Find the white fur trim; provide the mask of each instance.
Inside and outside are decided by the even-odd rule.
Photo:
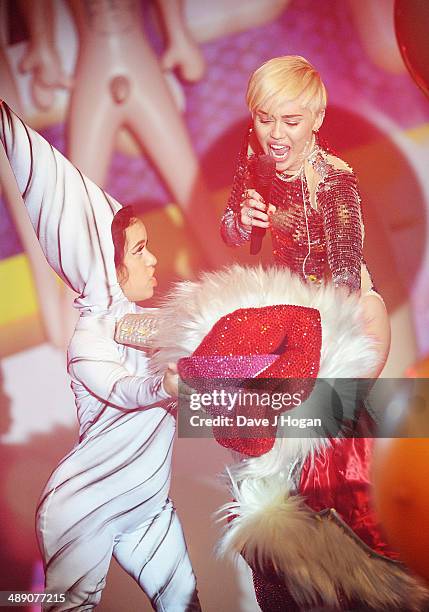
[[[242,554],[252,567],[264,567],[267,561],[271,562],[278,573],[284,576],[286,584],[299,605],[314,604],[319,596],[326,604],[334,608],[339,605],[337,593],[341,589],[348,598],[361,600],[376,608],[393,609],[421,610],[423,601],[428,600],[429,592],[414,578],[406,573],[400,566],[379,557],[371,556],[337,523],[327,518],[319,518],[307,507],[299,496],[289,496],[284,475],[262,480],[247,480],[238,487],[233,481],[232,492],[237,501],[226,505],[218,512],[233,518],[218,546],[218,554]]]
[[[163,372],[169,363],[190,355],[220,318],[240,308],[285,304],[305,306],[315,308],[320,311],[322,328],[322,343],[320,377],[327,378],[363,377],[377,362],[377,354],[374,341],[364,335],[362,310],[358,298],[330,285],[319,287],[303,283],[299,278],[283,268],[273,267],[267,268],[234,265],[219,272],[205,273],[199,282],[183,282],[177,285],[165,302],[159,313],[159,329],[153,344],[161,348],[152,360],[152,369],[157,373]]]

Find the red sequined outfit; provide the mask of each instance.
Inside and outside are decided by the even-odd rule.
[[[330,279],[336,287],[346,286],[351,292],[361,290],[363,230],[360,198],[355,175],[346,164],[317,145],[301,172],[290,180],[276,176],[272,185],[270,202],[276,206],[276,212],[272,214],[270,228],[275,262],[289,269],[303,280],[317,282]],[[366,551],[369,558],[393,564],[397,556],[385,541],[371,503],[370,463],[374,441],[369,438],[332,438],[331,445],[296,466],[296,494],[303,498],[307,507],[334,522]],[[240,205],[246,188],[255,188],[254,167],[255,155],[249,156],[247,140],[242,147],[230,197],[221,224],[221,236],[229,246],[238,246],[249,242],[251,231],[240,222]],[[308,610],[319,609],[317,605],[300,607],[288,589],[284,577],[273,567],[252,567],[256,597],[262,610],[272,612],[276,610]],[[337,592],[339,605],[344,610],[374,610],[363,601],[346,597],[341,590]],[[390,607],[399,611],[402,605]],[[246,451],[249,456],[256,456],[253,452]],[[326,609],[320,600],[320,609]]]
[[[362,256],[363,230],[359,192],[355,175],[345,164],[317,145],[307,161],[313,176],[317,178],[314,201],[312,206],[306,171],[291,180],[282,180],[277,175],[273,182],[271,193],[271,203],[275,205],[277,210],[271,217],[271,230],[275,262],[286,267],[304,279],[314,281],[331,278],[336,286],[346,286],[352,291],[360,289]],[[248,188],[255,187],[254,168],[254,155],[248,156],[248,147],[246,141],[241,151],[230,197],[221,222],[221,234],[225,242],[232,247],[242,245],[250,239],[250,231],[240,223],[240,206],[243,192]]]

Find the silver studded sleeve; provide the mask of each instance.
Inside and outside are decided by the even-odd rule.
[[[331,271],[334,284],[338,287],[345,286],[351,291],[359,291],[361,284],[361,266],[363,255],[363,228],[361,210],[361,202],[356,179],[354,173],[348,170],[332,169],[322,181],[317,191],[317,200],[323,215],[324,232],[325,232],[328,263]]]

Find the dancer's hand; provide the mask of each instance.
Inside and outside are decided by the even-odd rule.
[[[163,381],[163,385],[164,389],[170,396],[174,397],[178,397],[178,380],[179,378],[177,368],[177,364],[173,363],[169,363],[168,368],[164,374]]]
[[[268,228],[270,225],[270,215],[276,211],[276,207],[272,204],[268,204],[268,209],[261,195],[255,189],[247,189],[243,194],[242,199],[240,204],[241,208],[241,213],[240,218],[241,224],[247,227],[256,226],[263,228]]]
[[[191,387],[185,382],[181,379],[179,387],[179,407],[188,409],[190,407],[192,400],[192,396],[196,394],[200,395],[197,390]]]

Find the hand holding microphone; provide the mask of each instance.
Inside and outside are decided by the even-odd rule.
[[[269,226],[269,214],[277,209],[269,203],[271,190],[271,186],[275,176],[275,160],[269,155],[260,155],[257,161],[255,176],[256,178],[256,189],[250,189],[246,190],[244,199],[241,205],[241,223],[245,226],[252,226],[250,253],[255,254],[259,253],[266,230]]]

